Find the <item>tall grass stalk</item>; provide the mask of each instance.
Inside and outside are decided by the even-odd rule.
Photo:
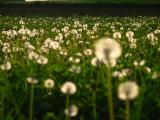
[[[93,104],[92,102],[93,106],[93,114],[94,120],[97,120],[97,116],[96,105],[96,91],[93,91],[92,100]]]
[[[66,97],[66,110],[67,108],[69,112],[70,112],[69,107],[70,102],[69,99],[70,101],[70,96],[68,94]],[[66,120],[70,120],[70,115],[66,115]],[[70,113],[69,113],[69,114],[70,114]]]
[[[3,120],[4,118],[4,110],[5,112],[4,107],[4,100],[2,100],[2,102],[0,104],[0,120]]]
[[[138,102],[138,103],[137,107],[138,105],[136,112],[136,120],[141,120],[141,112],[143,104],[144,98],[145,98],[144,94],[146,90],[146,85],[143,77],[142,72],[140,68],[138,68],[139,76],[140,74],[141,87],[140,94],[139,98],[137,102]]]
[[[125,110],[126,114],[126,120],[130,120],[130,103],[128,98],[126,101],[126,112]]]
[[[34,84],[31,84],[30,98],[30,102],[29,115],[29,120],[33,120],[33,112],[34,98]]]
[[[112,84],[111,73],[111,69],[109,65],[107,68],[107,75],[108,87],[107,85],[108,93],[108,104],[109,114],[110,120],[114,120],[114,111],[113,102],[112,89]]]

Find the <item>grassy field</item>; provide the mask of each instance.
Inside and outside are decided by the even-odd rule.
[[[75,120],[106,120],[110,118],[110,120],[141,120],[160,120],[160,93],[159,95],[160,87],[160,17],[143,17],[139,16],[135,17],[87,17],[69,17],[65,18],[61,17],[6,17],[0,16],[0,103],[0,120]],[[102,44],[102,47],[97,47],[100,43],[96,41],[105,42],[100,38],[103,38],[107,43]],[[127,85],[123,84],[129,81]]]

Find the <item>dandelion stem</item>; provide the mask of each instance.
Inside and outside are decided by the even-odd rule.
[[[32,120],[33,118],[33,107],[34,101],[33,103],[34,97],[34,84],[31,84],[31,89],[30,98],[30,102],[29,115],[29,120]]]
[[[140,68],[138,69],[139,73],[141,82],[141,91],[140,89],[141,93],[140,91],[140,96],[137,102],[138,102],[137,112],[136,110],[137,113],[136,114],[136,120],[140,120],[141,118],[141,112],[144,99],[144,94],[146,90],[146,85],[144,80],[143,77],[142,73]]]
[[[66,98],[66,110],[67,108],[69,112],[70,112],[69,107],[69,95],[67,95]],[[66,120],[70,120],[70,115],[66,115]],[[70,114],[70,113],[69,113],[69,114]]]
[[[93,110],[94,120],[98,119],[97,118],[96,105],[96,92],[94,90],[93,92],[92,98],[93,102]]]
[[[126,120],[130,120],[130,103],[128,98],[126,101]]]
[[[114,120],[114,113],[113,104],[112,91],[112,85],[111,76],[111,72],[110,67],[107,67],[107,71],[108,85],[108,100],[109,114],[110,120]]]
[[[4,101],[3,103],[4,99],[2,102],[2,104],[0,110],[0,120],[3,120],[4,118]]]

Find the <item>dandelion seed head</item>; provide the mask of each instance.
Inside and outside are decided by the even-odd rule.
[[[129,44],[130,48],[137,48],[137,44],[136,43],[133,43]]]
[[[121,39],[121,33],[119,32],[114,32],[113,34],[113,38],[117,39]]]
[[[127,69],[122,69],[121,74],[122,72],[123,76],[128,76],[132,74],[132,69],[126,68]]]
[[[0,67],[2,70],[6,70],[6,71],[11,69],[11,62],[10,61],[6,61],[4,64],[0,65]]]
[[[11,49],[8,47],[4,47],[6,46],[2,47],[2,52],[7,53],[11,53]]]
[[[136,60],[133,62],[134,66],[138,66],[138,62]]]
[[[141,60],[139,63],[140,66],[144,66],[145,64],[145,60]]]
[[[155,34],[159,34],[160,33],[160,29],[156,29],[154,32]]]
[[[146,67],[144,68],[145,72],[150,73],[151,73],[151,69],[152,68]]]
[[[41,55],[40,55],[37,60],[37,63],[44,65],[48,63],[48,59],[45,57]]]
[[[92,50],[90,49],[86,49],[83,51],[84,55],[88,56],[92,55]]]
[[[115,71],[112,73],[112,77],[118,77],[120,73],[120,71]]]
[[[74,63],[78,64],[79,62],[80,64],[80,59],[79,58],[75,58]]]
[[[106,64],[112,64],[112,66],[115,66],[117,58],[119,58],[122,52],[120,44],[115,40],[110,38],[101,38],[100,40],[96,42],[95,47],[95,54],[98,59],[99,60]]]
[[[123,83],[121,83],[118,87],[118,95],[119,99],[124,100],[128,100],[126,99],[131,100],[132,100],[136,98],[138,96],[139,92],[139,88],[137,84],[135,82],[131,81],[127,81]]]
[[[67,107],[64,111],[65,115],[72,117],[76,116],[78,113],[78,107],[77,106],[73,104],[74,105],[70,105],[68,109]]]
[[[28,83],[33,84],[37,84],[38,82],[39,81],[35,78],[31,77],[27,77],[27,79],[26,79]]]
[[[131,38],[134,36],[134,32],[132,31],[127,31],[126,33],[126,37]]]
[[[77,73],[77,74],[81,72],[81,67],[80,66],[72,65],[69,69],[70,72]]]
[[[53,88],[55,84],[54,81],[55,80],[50,79],[46,79],[44,82],[44,87],[47,88]]]
[[[61,92],[65,94],[71,94],[71,95],[75,93],[77,90],[76,86],[73,82],[69,81],[65,82],[61,87]]]
[[[128,38],[128,41],[132,44],[136,44],[137,40],[138,39],[132,38]]]
[[[34,60],[38,59],[39,55],[35,52],[31,50],[32,51],[28,51],[28,57],[30,60]]]
[[[126,53],[125,56],[125,58],[132,57],[132,53]]]
[[[91,65],[95,67],[100,63],[96,57],[94,57],[93,59],[92,57],[91,64]]]
[[[133,63],[134,66],[136,67],[140,66],[144,66],[145,64],[145,60],[137,61],[136,59]]]
[[[28,42],[25,42],[24,44],[25,48],[27,48],[31,50],[34,50],[35,48],[36,47],[30,44],[32,43]]]

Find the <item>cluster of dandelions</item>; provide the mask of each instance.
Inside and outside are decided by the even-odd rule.
[[[74,83],[70,81],[68,81],[64,83],[61,88],[61,92],[65,94],[66,94],[66,107],[64,111],[65,115],[66,113],[66,118],[67,120],[71,117],[73,117],[77,115],[78,111],[78,107],[74,104],[70,104],[70,97],[68,96],[75,94],[77,90],[77,89]]]
[[[141,39],[146,45],[147,48],[148,42],[155,48],[160,52],[159,41],[159,35],[160,31],[159,28],[154,29],[150,28],[148,24],[144,24],[146,20],[140,20],[135,23],[131,22],[132,20],[135,21],[135,19],[129,19],[131,18],[124,19],[124,22],[114,21],[113,20],[111,24],[107,19],[102,21],[98,18],[90,18],[92,19],[86,17],[85,19],[73,18],[69,19],[61,18],[51,19],[53,18],[41,19],[30,19],[23,18],[18,21],[19,18],[14,19],[19,22],[18,26],[14,25],[10,22],[8,23],[4,20],[7,25],[11,24],[11,29],[3,28],[0,40],[0,46],[2,49],[1,51],[4,56],[4,61],[2,56],[0,60],[0,69],[9,72],[17,65],[21,64],[21,62],[25,61],[24,68],[32,68],[37,62],[38,70],[40,65],[47,66],[52,67],[52,63],[56,64],[61,67],[60,64],[64,65],[61,61],[66,61],[63,63],[67,64],[67,67],[62,67],[63,71],[69,70],[69,76],[75,73],[79,74],[84,71],[83,65],[91,59],[91,63],[93,66],[97,66],[102,63],[103,63],[112,70],[117,70],[112,73],[107,75],[117,80],[117,78],[121,80],[118,89],[118,97],[123,100],[129,101],[138,96],[138,87],[132,87],[134,86],[138,86],[136,82],[132,81],[133,82],[129,81],[134,74],[134,70],[130,68],[125,68],[121,69],[122,66],[129,66],[127,59],[131,60],[131,65],[137,70],[143,70],[151,74],[153,79],[159,78],[160,75],[158,71],[151,71],[155,69],[148,67],[144,66],[146,62],[144,56],[135,56],[135,52],[139,55],[140,53],[147,54],[143,48],[144,46],[139,46]],[[61,86],[61,91],[66,94],[66,101],[69,101],[70,104],[66,103],[65,114],[72,116],[77,112],[71,115],[71,111],[76,111],[75,105],[70,103],[70,96],[74,94],[76,90],[68,88],[64,90],[63,86],[67,86],[69,84],[67,83]],[[52,95],[54,91],[55,82],[49,78],[44,81],[44,86],[48,94]],[[110,38],[102,38],[94,44],[95,50],[95,57],[93,58],[92,42],[97,39],[101,37],[101,33],[103,30],[105,31],[104,36],[113,36],[114,39]],[[141,31],[137,30],[143,28],[142,24],[151,31],[141,35],[143,37],[137,37]],[[28,82],[33,86],[38,83],[38,80],[34,78],[27,78]],[[122,53],[122,48],[128,50],[124,50],[125,58],[118,60]],[[125,59],[126,59],[127,63],[118,64]],[[88,24],[88,20],[95,21]],[[38,28],[36,27],[31,29],[38,24],[40,27]],[[50,22],[53,25],[50,27],[46,27],[47,25],[50,26]],[[112,31],[107,30],[107,33],[105,26]],[[133,61],[132,60],[134,57],[137,59]],[[117,29],[117,25],[121,27]],[[127,41],[123,40],[127,38]],[[119,44],[123,44],[123,47]],[[88,78],[89,76],[84,76]],[[126,22],[129,20],[130,22]],[[45,72],[45,68],[43,71]],[[30,25],[33,27],[28,26]],[[75,49],[80,48],[82,49]]]
[[[104,63],[109,69],[116,66],[118,58],[121,56],[122,52],[122,50],[120,44],[116,40],[109,38],[101,38],[100,40],[95,43],[95,55],[97,56],[93,59],[97,61],[95,62],[98,63]],[[125,81],[127,82],[122,82],[118,87],[118,97],[122,100],[126,100],[127,104],[126,105],[126,120],[128,120],[130,119],[130,115],[129,100],[135,99],[138,96],[139,92],[139,88],[137,84],[135,82],[131,81]],[[74,95],[77,90],[77,89],[74,83],[70,81],[66,81],[61,87],[61,92],[65,94],[66,94],[66,107],[64,111],[67,120],[71,118],[69,117],[73,117],[76,116],[78,112],[78,108],[75,104],[71,104],[70,101],[70,95]],[[114,109],[113,105],[112,96],[112,91],[111,74],[108,74],[110,78],[109,77],[108,86],[108,92],[110,92],[108,97],[109,111],[110,116],[110,120],[114,120],[114,113],[113,109]],[[49,94],[50,95],[52,95],[52,90],[55,84],[53,80],[51,79],[46,79],[44,83],[45,89],[46,87]],[[30,77],[28,78],[27,79],[28,83],[31,83],[33,87],[33,85],[38,83],[37,79],[35,79]],[[123,70],[123,74],[128,74],[129,70],[125,69],[127,70]],[[140,65],[144,64],[143,60],[142,62],[141,60]],[[73,58],[70,57],[70,61],[73,61]],[[134,64],[138,65],[139,64],[134,62]],[[31,101],[33,100],[33,95],[31,96],[32,100]],[[32,87],[31,92],[32,94],[33,89]],[[29,106],[32,108],[33,110],[33,106]],[[92,58],[92,62],[91,62],[92,64],[93,60]],[[98,64],[93,63],[96,65]],[[32,114],[31,117],[29,118],[32,118]],[[112,71],[107,71],[110,72]]]
[[[76,85],[72,82],[70,81],[66,81],[61,87],[61,92],[67,95],[66,100],[66,107],[64,111],[65,115],[66,115],[66,119],[69,119],[71,117],[75,117],[78,113],[78,107],[74,104],[70,104],[69,97],[71,95],[75,94],[77,90],[77,89]],[[34,107],[33,109],[34,95],[34,84],[35,86],[38,82],[39,81],[35,78],[31,77],[27,77],[27,79],[26,79],[29,84],[31,85],[30,96],[30,101],[29,116],[29,120],[32,120],[33,118],[33,111]],[[49,78],[45,80],[44,83],[44,87],[47,89],[48,95],[52,95],[52,91],[55,85],[54,79],[53,81],[51,78]]]
[[[94,57],[94,61],[97,60],[96,62],[98,62],[98,61],[105,64],[109,70],[106,72],[111,72],[110,69],[110,67],[115,67],[117,62],[117,60],[121,55],[122,52],[120,44],[116,40],[109,38],[101,38],[103,39],[99,39],[95,44],[95,50],[96,60]],[[134,99],[138,96],[139,92],[139,88],[136,82],[131,81],[127,81],[122,83],[118,86],[118,97],[122,100],[126,100],[126,120],[129,120],[130,118],[130,113],[129,100],[133,100]],[[114,108],[113,104],[112,89],[111,73],[107,73],[108,89],[108,101],[110,120],[114,120]],[[134,34],[131,32],[126,35],[130,38],[132,38]],[[144,65],[145,63],[146,62],[142,61],[141,60],[140,65]],[[123,73],[126,75],[128,72],[128,70],[123,71]],[[92,64],[93,62],[93,58],[91,62]],[[122,74],[120,73],[118,72],[118,74]],[[138,65],[138,63],[135,64]],[[93,64],[94,66],[96,65],[94,64]]]

